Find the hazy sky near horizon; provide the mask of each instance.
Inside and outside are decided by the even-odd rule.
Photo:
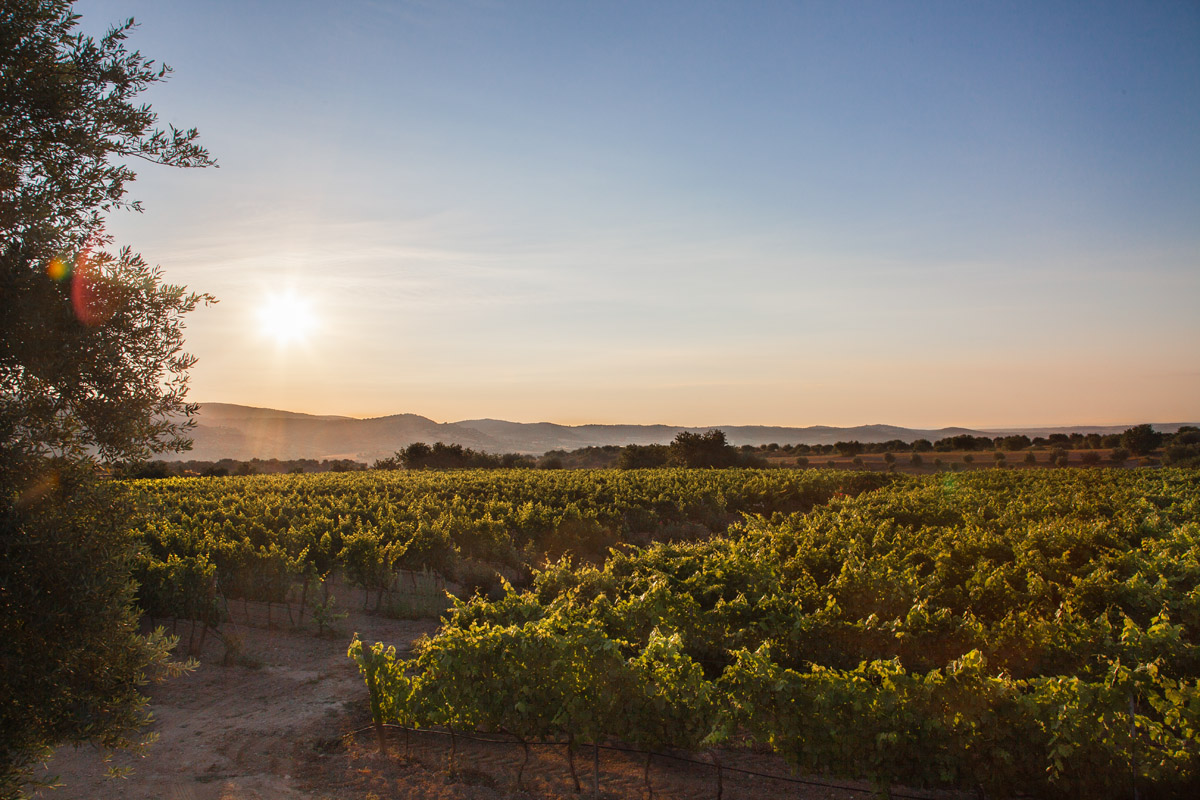
[[[147,210],[112,216],[109,231],[179,282],[221,299],[188,317],[193,399],[358,417],[412,412],[443,421],[490,417],[523,421],[709,424],[995,426],[1196,421],[1200,418],[1200,3],[794,2],[311,2],[78,0],[84,30],[94,33],[133,15],[132,47],[175,68],[170,80],[144,94],[165,123],[197,128],[221,168],[198,172],[142,166],[130,192]],[[291,322],[311,315],[311,330],[292,339],[263,330],[264,307]]]

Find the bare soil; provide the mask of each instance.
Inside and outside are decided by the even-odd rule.
[[[61,749],[39,777],[58,776],[63,787],[35,795],[46,800],[157,798],[168,800],[303,800],[360,796],[312,785],[322,765],[347,758],[339,737],[367,721],[366,690],[354,664],[346,657],[347,644],[356,630],[365,641],[385,641],[404,651],[416,637],[436,630],[436,621],[395,620],[352,612],[348,618],[336,622],[335,630],[319,637],[309,619],[302,628],[292,628],[282,606],[273,607],[273,627],[267,628],[266,605],[250,603],[246,619],[241,602],[230,603],[234,621],[222,624],[224,637],[241,639],[240,653],[229,660],[221,637],[208,634],[197,668],[190,674],[146,687],[154,720],[150,728],[159,738],[139,758],[121,753],[111,763],[134,768],[127,778],[109,779],[100,754],[91,748]],[[189,624],[180,622],[178,632],[186,645]]]
[[[35,797],[46,800],[139,800],[380,800],[384,798],[443,798],[447,800],[578,798],[563,745],[531,746],[527,764],[520,744],[472,741],[438,732],[390,732],[388,755],[380,755],[371,730],[366,687],[345,651],[355,630],[365,642],[384,641],[404,652],[418,636],[435,632],[437,622],[388,619],[353,611],[330,633],[319,637],[309,622],[294,628],[277,605],[269,628],[265,606],[249,603],[246,618],[240,601],[230,608],[236,621],[222,625],[223,635],[241,639],[240,651],[232,660],[220,637],[208,635],[195,672],[148,688],[157,739],[141,756],[118,755],[111,764],[134,768],[127,777],[106,778],[108,765],[90,748],[60,750],[37,778],[59,777],[61,788],[37,790]],[[723,753],[722,798],[861,798],[869,796],[868,785],[841,782],[844,789],[747,776],[736,769],[796,778],[777,757],[769,754]],[[650,788],[660,798],[718,797],[716,768],[655,755],[649,772]],[[599,750],[601,798],[647,798],[645,755]],[[584,798],[593,796],[593,750],[585,745],[574,760]]]

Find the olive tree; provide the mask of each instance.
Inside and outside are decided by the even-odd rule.
[[[115,250],[103,227],[106,214],[140,206],[126,198],[126,185],[135,178],[132,163],[146,162],[181,167],[204,167],[213,163],[192,130],[159,127],[155,113],[135,97],[170,71],[125,48],[132,19],[97,39],[77,32],[78,19],[69,0],[4,0],[0,12],[0,482],[0,798],[20,796],[29,766],[59,744],[88,742],[109,748],[137,744],[147,716],[139,687],[171,665],[167,638],[140,635],[129,568],[129,508],[104,477],[103,465],[185,448],[193,407],[186,402],[187,372],[195,359],[183,351],[183,316],[210,297],[163,283],[161,272],[127,249]]]

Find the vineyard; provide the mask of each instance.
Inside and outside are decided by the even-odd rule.
[[[610,548],[648,544],[652,541],[708,538],[748,514],[771,515],[808,510],[839,494],[854,494],[889,483],[892,478],[883,474],[744,470],[558,471],[507,471],[389,472],[131,481],[127,486],[143,515],[139,532],[142,544],[135,568],[141,606],[151,617],[175,617],[218,625],[231,598],[281,604],[288,615],[328,603],[327,589],[335,576],[354,588],[372,609],[401,615],[429,610],[405,607],[405,587],[436,585],[449,578],[467,592],[500,593],[502,576],[521,585],[528,583],[532,568],[569,553],[577,560],[603,561]]]
[[[351,647],[370,688],[377,720],[403,725],[503,731],[526,741],[566,741],[568,748],[612,738],[648,748],[770,747],[806,773],[867,777],[878,784],[970,788],[994,797],[1021,794],[1070,797],[1193,796],[1200,783],[1200,650],[1200,481],[1194,471],[1059,471],[1031,474],[995,471],[954,478],[898,482],[855,497],[838,497],[807,514],[747,519],[722,536],[696,543],[664,543],[613,556],[600,568],[561,561],[538,573],[530,590],[457,604],[445,627],[405,662],[381,645]]]
[[[870,472],[711,470],[406,472],[151,481],[128,484],[145,513],[139,574],[146,611],[218,625],[233,598],[248,598],[316,613],[330,602],[323,591],[336,574],[356,588],[362,604],[394,614],[404,575],[440,576],[466,588],[439,631],[403,659],[385,645],[354,642],[349,650],[366,679],[377,724],[505,734],[523,743],[560,742],[573,757],[588,745],[618,742],[648,750],[705,751],[770,748],[806,774],[868,778],[876,784],[965,789],[997,797],[1192,797],[1200,786],[1200,477],[1196,470],[994,470],[911,479]]]

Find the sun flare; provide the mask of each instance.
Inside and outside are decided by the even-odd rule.
[[[289,290],[264,298],[258,310],[258,319],[261,333],[281,346],[306,341],[316,326],[316,318],[311,301]]]

